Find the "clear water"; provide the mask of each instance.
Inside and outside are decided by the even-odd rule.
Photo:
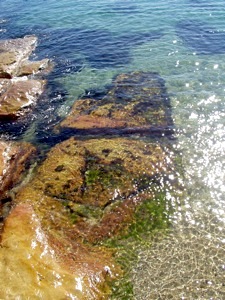
[[[225,6],[223,0],[120,0],[76,0],[48,0],[0,0],[0,38],[20,37],[26,34],[36,34],[39,38],[39,45],[33,58],[49,57],[55,61],[57,66],[55,71],[50,77],[48,86],[50,99],[44,99],[36,111],[28,127],[19,130],[18,134],[20,138],[41,143],[42,137],[51,141],[50,130],[58,120],[66,115],[73,102],[90,90],[103,90],[117,73],[140,70],[157,72],[165,79],[173,110],[173,117],[177,132],[176,150],[180,150],[184,170],[183,193],[174,200],[178,203],[178,208],[173,220],[173,229],[169,237],[157,242],[149,249],[140,249],[139,261],[133,273],[135,299],[225,299],[225,173],[225,51]],[[168,191],[168,201],[174,201]]]

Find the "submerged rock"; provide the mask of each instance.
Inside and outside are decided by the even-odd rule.
[[[192,19],[185,19],[185,20],[178,22],[176,26],[176,32],[178,36],[183,42],[188,47],[195,51],[197,55],[216,55],[225,53],[225,35],[224,31],[210,26],[210,23],[205,23],[201,21],[197,21]],[[200,5],[202,9],[203,3],[200,4],[195,1],[195,5]],[[212,7],[211,5],[210,3],[210,7]]]
[[[114,261],[111,250],[98,246],[104,239],[118,235],[132,223],[136,207],[145,200],[152,201],[151,185],[158,174],[169,172],[167,168],[166,156],[161,146],[155,143],[140,141],[124,138],[78,140],[73,137],[52,148],[47,157],[38,169],[32,180],[20,189],[14,201],[14,206],[6,220],[3,231],[0,252],[0,283],[2,288],[0,292],[0,298],[11,299],[15,294],[25,298],[32,295],[32,299],[44,298],[61,299],[65,296],[69,299],[109,299],[110,290],[108,283],[120,275],[122,271]]]
[[[96,129],[105,130],[106,134],[108,129],[118,129],[124,132],[129,132],[150,131],[155,130],[172,132],[171,127],[173,123],[171,116],[171,109],[169,100],[163,80],[156,73],[137,72],[127,74],[120,74],[115,80],[113,86],[109,91],[107,95],[100,100],[88,99],[83,99],[76,101],[68,117],[58,126],[58,130],[76,129],[91,130]]]
[[[33,78],[33,75],[38,73],[44,69],[50,68],[48,59],[29,63],[28,58],[36,46],[37,38],[33,36],[26,36],[26,37],[17,39],[0,41],[0,120],[5,119],[10,119],[18,117],[26,112],[26,108],[32,105],[42,93],[44,89],[45,81]],[[32,74],[32,78],[28,77]]]
[[[21,200],[34,198],[34,194],[40,193],[40,197],[35,196],[35,198],[39,204],[44,195],[58,203],[67,207],[68,214],[67,216],[76,235],[94,243],[111,236],[118,234],[132,222],[133,214],[137,205],[143,201],[152,197],[151,190],[151,182],[156,176],[168,172],[167,167],[166,156],[161,146],[157,144],[134,140],[126,138],[98,139],[93,139],[82,141],[71,138],[53,147],[47,158],[39,168],[35,177],[29,185],[22,190],[17,199]]]

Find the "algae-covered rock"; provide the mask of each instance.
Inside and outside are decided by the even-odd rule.
[[[3,233],[0,254],[2,258],[0,262],[0,283],[3,288],[0,294],[4,299],[9,299],[15,294],[25,298],[31,294],[33,300],[40,295],[44,298],[62,299],[66,297],[70,299],[109,299],[110,290],[108,283],[113,280],[121,274],[120,269],[113,259],[111,250],[99,246],[104,239],[115,236],[127,228],[132,222],[137,206],[147,199],[151,202],[151,180],[161,173],[167,172],[166,157],[162,147],[155,143],[147,142],[126,138],[96,139],[78,140],[74,137],[59,144],[52,148],[30,182],[18,192],[14,201],[15,206],[6,220]],[[20,276],[16,276],[19,272]]]
[[[40,199],[44,195],[63,204],[68,208],[69,212],[68,216],[73,227],[77,234],[90,241],[95,242],[118,233],[132,222],[132,217],[137,205],[147,198],[151,198],[150,185],[151,180],[158,174],[167,172],[166,156],[161,146],[155,143],[134,140],[126,138],[98,139],[91,139],[82,141],[71,138],[53,147],[43,163],[39,168],[36,175],[28,187],[23,190],[18,199],[31,198],[28,194],[37,193],[41,193]]]
[[[39,169],[36,176],[34,183],[37,188],[44,190],[47,195],[60,199],[95,206],[104,207],[111,201],[118,199],[125,199],[137,189],[136,182],[141,181],[143,177],[151,178],[165,167],[165,155],[159,145],[153,143],[149,144],[139,141],[123,138],[103,139],[93,139],[82,141],[72,138],[64,142],[55,146],[50,152],[47,159]]]
[[[132,131],[139,131],[150,130],[156,128],[163,130],[169,130],[169,128],[172,124],[170,103],[163,80],[156,73],[138,72],[118,75],[113,83],[113,87],[109,90],[108,94],[104,96],[101,100],[87,99],[83,99],[76,101],[69,115],[57,128],[62,130],[68,128],[77,129],[84,129],[89,130],[98,128],[103,129],[111,128]]]
[[[27,162],[31,156],[35,152],[35,148],[31,144],[24,142],[16,142],[0,141],[0,200],[7,197],[9,190],[19,183],[22,175],[26,167]]]
[[[106,284],[107,278],[111,276],[114,271],[109,253],[97,250],[94,252],[78,242],[70,243],[65,239],[61,238],[52,237],[42,229],[41,223],[37,214],[33,208],[32,204],[26,203],[21,204],[17,204],[11,212],[5,224],[0,249],[0,282],[1,286],[0,293],[0,298],[5,300],[16,299],[54,299],[58,300],[65,299],[108,299],[109,291]]]

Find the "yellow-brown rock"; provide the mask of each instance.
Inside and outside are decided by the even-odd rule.
[[[158,179],[170,173],[170,166],[162,146],[147,137],[138,140],[134,137],[119,137],[111,134],[110,138],[102,137],[74,136],[56,145],[50,150],[45,159],[37,169],[29,183],[20,188],[15,197],[12,211],[5,221],[0,250],[0,299],[14,299],[15,295],[23,299],[95,299],[109,299],[110,292],[108,282],[118,276],[120,271],[113,258],[110,250],[99,246],[107,238],[114,237],[125,232],[134,219],[134,214],[139,204],[153,200],[152,184],[158,187]],[[58,130],[62,131],[68,129],[83,130],[87,133],[93,129],[127,129],[133,132],[153,128],[166,128],[172,125],[169,102],[163,82],[157,74],[141,72],[119,75],[115,80],[114,85],[102,100],[84,99],[76,102],[70,115],[59,125]],[[11,89],[4,77],[0,83],[2,87],[1,98]]]
[[[158,174],[167,170],[163,149],[158,144],[125,138],[97,139],[78,140],[73,137],[52,148],[47,157],[38,169],[33,179],[17,193],[13,208],[5,223],[2,238],[0,253],[0,283],[1,287],[0,298],[7,299],[13,298],[15,294],[25,299],[29,296],[33,299],[40,297],[44,299],[108,299],[110,292],[108,282],[120,275],[120,270],[112,258],[112,252],[97,245],[106,238],[114,236],[125,230],[132,222],[137,205],[147,199],[151,202],[150,181]]]
[[[49,59],[44,59],[40,61],[27,61],[22,64],[19,69],[17,76],[26,76],[34,74],[36,74],[45,70],[49,71],[51,67],[51,65]]]
[[[0,299],[8,300],[15,299],[53,299],[57,300],[66,299],[76,299],[80,300],[99,299],[108,299],[109,292],[105,283],[114,271],[111,267],[111,259],[109,255],[102,251],[91,252],[88,248],[77,242],[68,244],[68,240],[61,238],[52,237],[42,229],[41,223],[31,204],[27,203],[17,204],[11,212],[5,224],[1,242],[0,255]]]

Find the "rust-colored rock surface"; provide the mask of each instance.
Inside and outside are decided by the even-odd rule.
[[[19,143],[16,142],[0,141],[0,200],[7,197],[9,190],[13,187],[20,182],[23,173],[26,167],[26,163],[27,163],[31,155],[35,152],[35,148],[31,144],[23,142]]]
[[[172,120],[170,115],[171,111],[168,96],[162,79],[155,73],[136,72],[132,73],[118,75],[113,83],[113,87],[109,91],[107,95],[100,100],[88,99],[83,99],[76,101],[68,117],[59,125],[58,130],[64,130],[69,128],[76,129],[84,129],[88,130],[100,128],[101,129],[119,129],[131,131],[139,131],[150,130],[153,128],[158,128],[164,130],[172,125]]]
[[[1,286],[0,293],[0,298],[5,300],[18,298],[23,299],[83,299],[87,300],[92,299],[108,299],[109,291],[106,284],[107,278],[111,277],[115,270],[110,255],[102,250],[97,249],[94,251],[89,249],[74,238],[74,243],[70,243],[59,235],[56,237],[44,231],[38,216],[30,203],[23,203],[15,206],[12,210],[5,224],[1,242],[0,255],[0,282]]]

